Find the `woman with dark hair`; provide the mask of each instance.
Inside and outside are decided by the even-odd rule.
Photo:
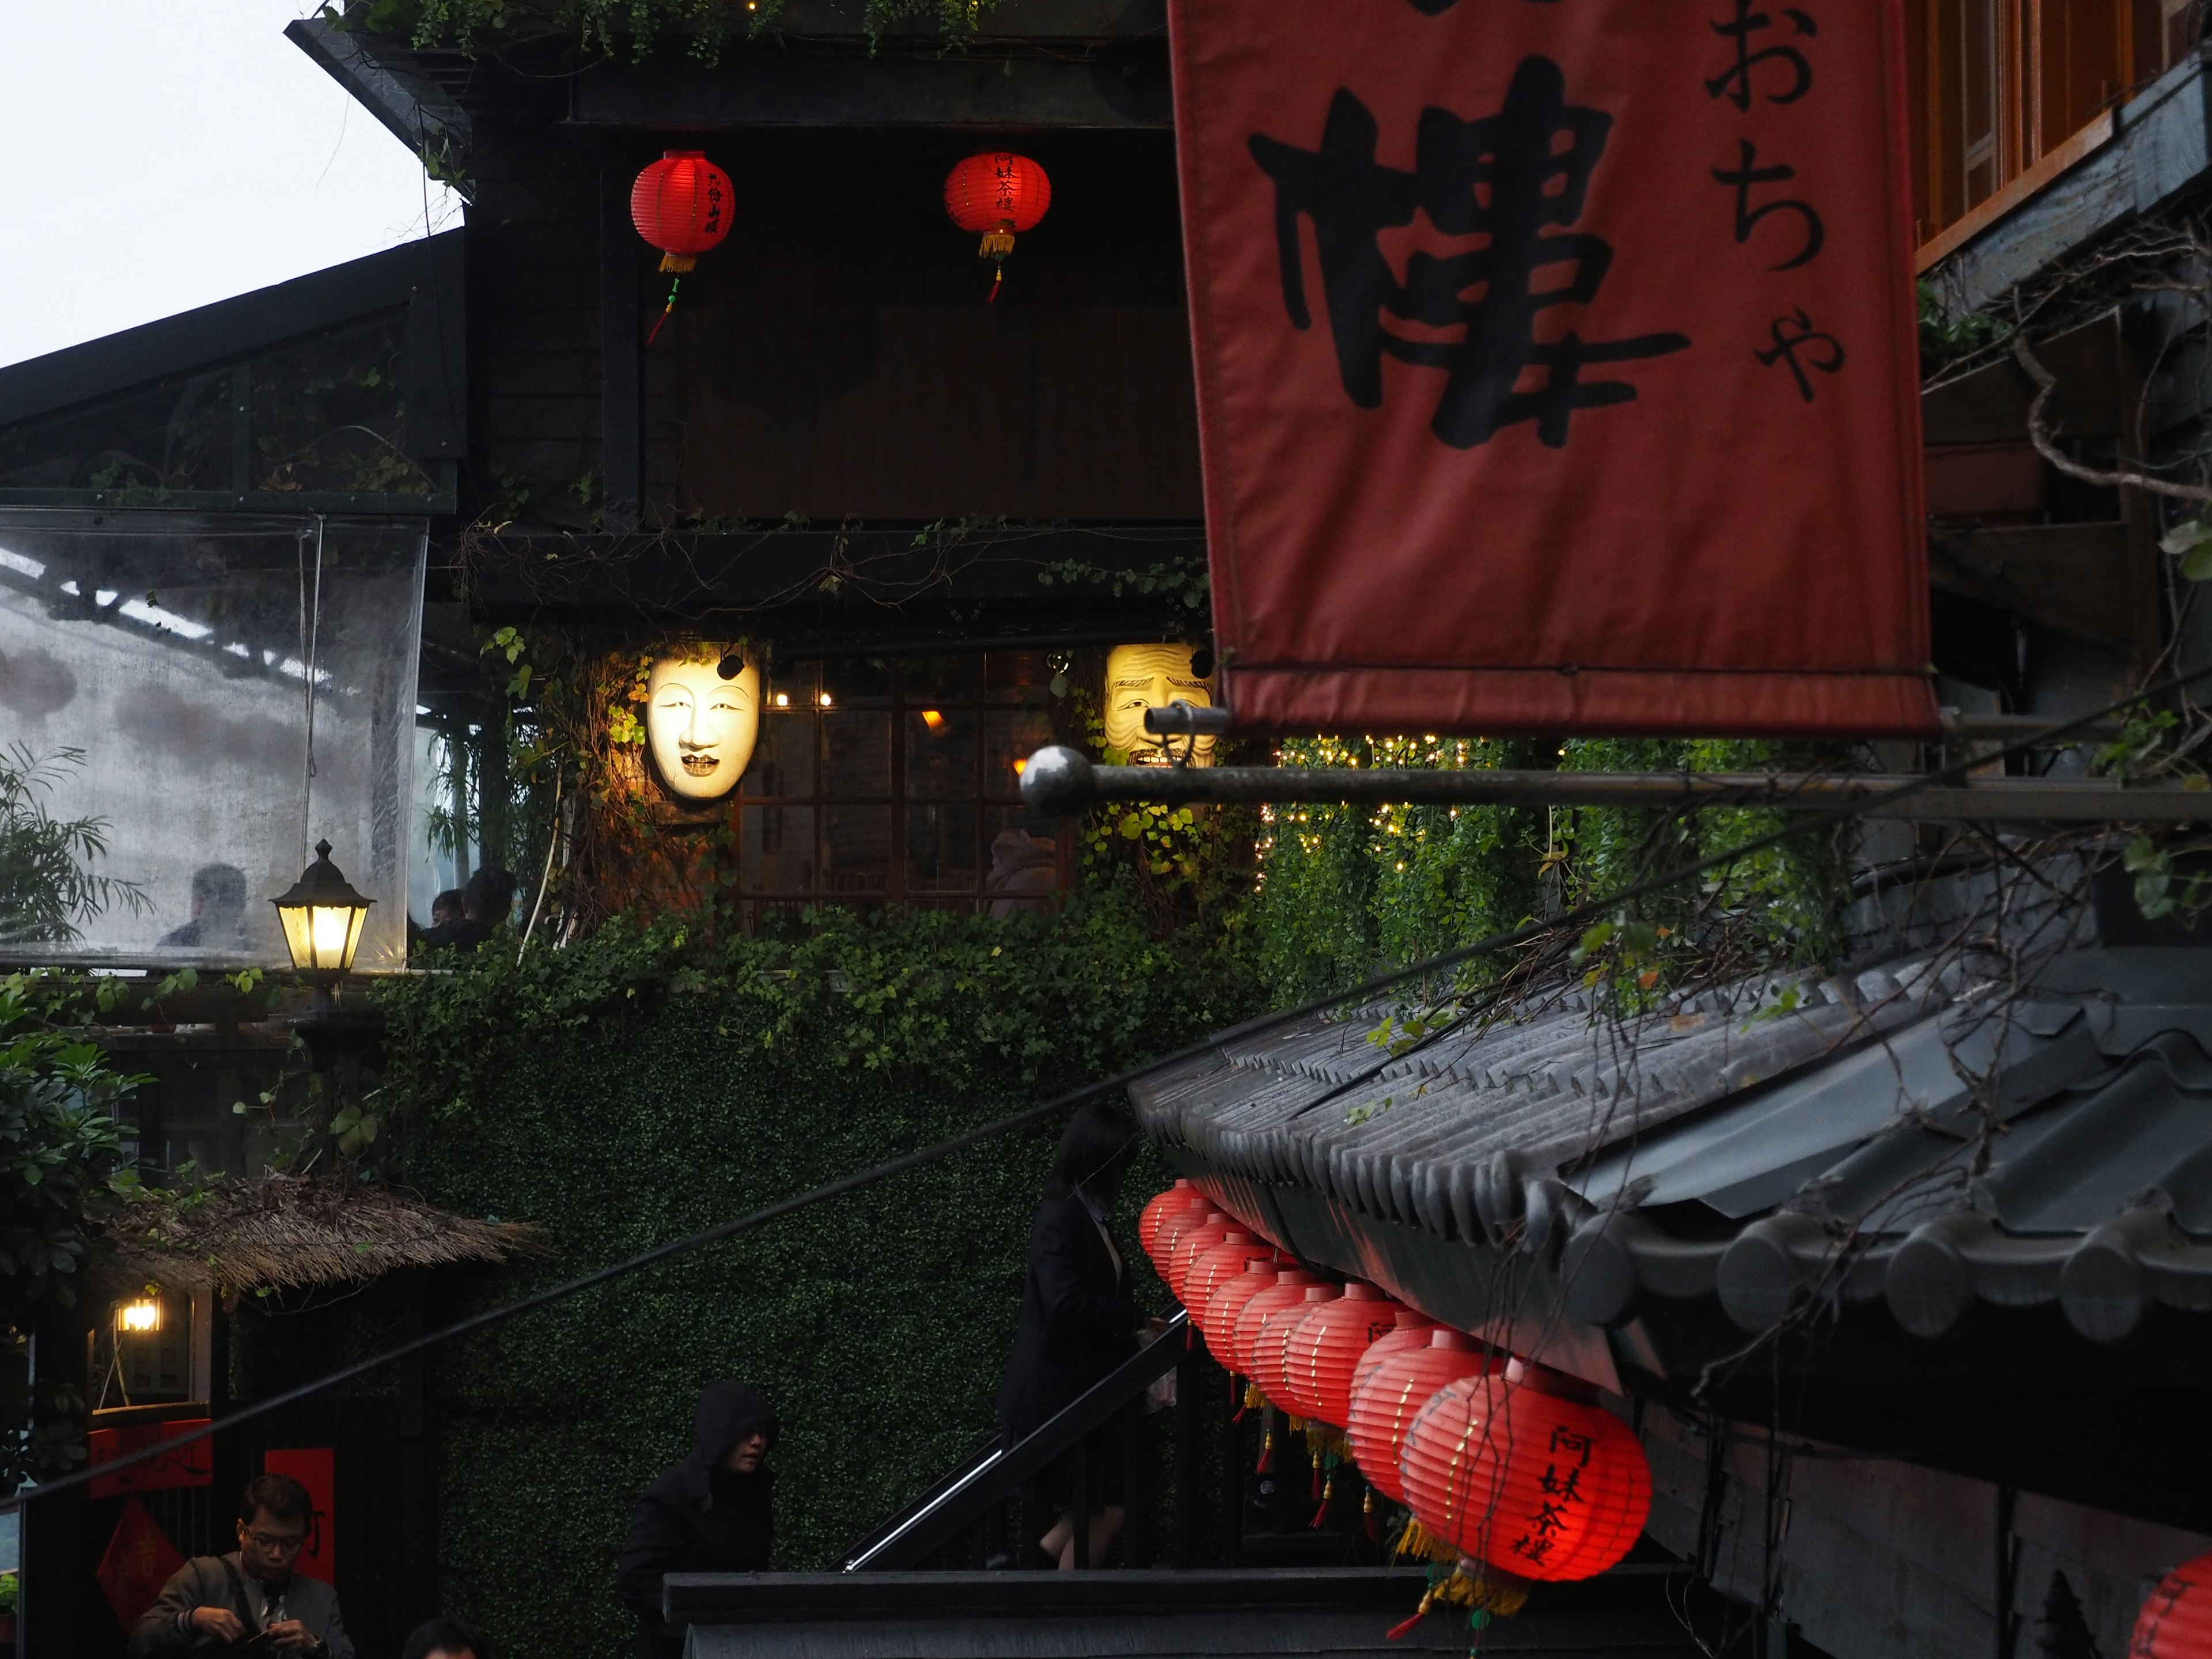
[[[1045,1200],[1031,1228],[1019,1322],[999,1395],[1000,1422],[1009,1446],[1027,1437],[1100,1380],[1131,1352],[1139,1331],[1162,1327],[1128,1298],[1125,1262],[1105,1221],[1138,1148],[1135,1126],[1108,1103],[1092,1101],[1080,1109],[1060,1138]],[[1088,1459],[1091,1491],[1102,1504],[1089,1514],[1089,1562],[1098,1565],[1122,1523],[1112,1435],[1103,1430],[1091,1441]],[[1039,1543],[1062,1569],[1074,1565],[1074,1517],[1063,1515]]]

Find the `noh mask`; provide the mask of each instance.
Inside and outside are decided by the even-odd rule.
[[[645,722],[649,750],[664,786],[672,794],[687,800],[710,801],[726,796],[736,787],[752,757],[759,731],[760,670],[750,661],[726,678],[722,668],[739,661],[734,655],[700,660],[665,657],[655,663],[648,678]]]
[[[1188,750],[1190,765],[1211,765],[1216,742],[1212,737],[1163,738],[1147,732],[1144,724],[1146,710],[1181,702],[1205,708],[1212,706],[1209,682],[1193,672],[1194,647],[1183,643],[1127,644],[1113,648],[1106,661],[1103,726],[1106,743],[1127,753],[1134,764],[1158,764],[1183,758]]]

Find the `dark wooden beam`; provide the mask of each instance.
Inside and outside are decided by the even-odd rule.
[[[2138,536],[2134,526],[2123,522],[1973,529],[1938,529],[1930,535],[1930,576],[1936,588],[1996,606],[2059,634],[2117,649],[2131,657],[2136,653],[2139,602],[2126,573]]]
[[[600,319],[599,338],[602,454],[605,521],[611,531],[629,531],[638,524],[643,486],[642,409],[641,386],[641,242],[629,217],[629,194],[632,181],[630,169],[608,165],[600,174]]]

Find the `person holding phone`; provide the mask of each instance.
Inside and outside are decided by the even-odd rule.
[[[354,1659],[355,1650],[343,1626],[337,1595],[331,1585],[295,1571],[295,1559],[307,1541],[315,1516],[308,1492],[289,1475],[265,1474],[246,1485],[239,1501],[238,1551],[226,1556],[194,1558],[171,1577],[154,1606],[139,1619],[127,1650],[132,1659],[215,1650],[310,1655],[314,1659]]]

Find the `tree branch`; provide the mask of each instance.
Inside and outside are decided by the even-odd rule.
[[[2012,356],[2039,389],[2028,413],[2028,436],[2039,455],[2063,475],[2099,487],[2131,489],[2173,499],[2203,504],[2212,502],[2212,489],[2157,478],[2136,471],[2100,471],[2072,459],[2056,447],[2054,432],[2045,416],[2048,404],[2058,388],[2058,380],[2036,356],[2025,338],[2016,334],[2012,343]]]

